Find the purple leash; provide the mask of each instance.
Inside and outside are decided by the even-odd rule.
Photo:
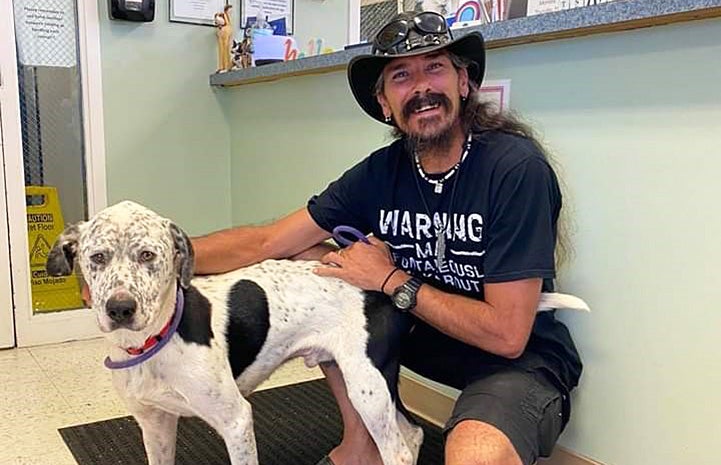
[[[332,234],[335,240],[341,245],[348,246],[352,244],[356,241],[360,241],[368,244],[370,243],[366,235],[361,232],[357,229],[353,227],[345,225],[340,225],[333,228]],[[342,234],[349,234],[353,236],[353,240],[347,238]]]
[[[111,360],[109,356],[105,358],[104,363],[105,367],[112,370],[132,367],[144,362],[153,356],[169,342],[176,331],[182,317],[184,305],[184,295],[181,286],[178,284],[175,311],[170,325],[167,334],[148,350],[139,355],[124,361],[118,362]]]

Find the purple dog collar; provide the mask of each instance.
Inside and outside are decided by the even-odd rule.
[[[154,355],[167,344],[175,333],[182,317],[184,305],[184,295],[180,286],[178,285],[177,291],[175,312],[166,335],[158,340],[157,343],[139,355],[126,360],[117,362],[110,359],[110,357],[106,357],[104,361],[105,367],[112,370],[132,367],[144,362]]]

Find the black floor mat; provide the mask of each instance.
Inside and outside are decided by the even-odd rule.
[[[249,399],[253,406],[255,431],[260,465],[313,465],[326,454],[341,440],[341,424],[339,412],[325,381],[321,379],[304,383],[261,391],[251,395]],[[130,416],[60,429],[60,433],[79,465],[143,465],[147,464],[139,427]],[[229,461],[224,442],[207,424],[196,418],[181,418],[178,429],[176,465],[228,465]],[[422,420],[418,420],[425,432],[424,440],[419,459],[418,465],[437,465],[443,462],[443,441],[440,429]]]

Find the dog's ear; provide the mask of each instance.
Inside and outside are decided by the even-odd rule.
[[[46,270],[50,276],[67,276],[72,273],[78,249],[78,242],[80,234],[80,228],[83,222],[69,225],[57,238],[47,257],[46,264]]]
[[[187,289],[190,285],[193,274],[194,262],[194,251],[190,239],[180,227],[171,222],[169,228],[173,239],[176,252],[176,268],[181,286]]]

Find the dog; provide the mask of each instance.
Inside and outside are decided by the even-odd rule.
[[[293,357],[303,357],[308,367],[334,360],[342,372],[348,396],[376,444],[385,465],[415,465],[423,438],[423,429],[413,423],[398,396],[397,338],[387,336],[408,322],[408,314],[396,311],[385,294],[363,291],[338,279],[320,277],[311,272],[320,262],[272,260],[224,274],[193,278],[193,250],[189,238],[175,223],[136,203],[125,201],[103,210],[87,221],[69,226],[59,235],[49,253],[46,266],[50,276],[70,275],[76,262],[91,290],[92,304],[100,330],[109,342],[109,356],[105,364],[113,369],[113,385],[141,427],[149,465],[170,465],[174,463],[177,422],[180,416],[199,416],[224,438],[232,465],[254,465],[258,464],[250,404],[245,398],[280,365]],[[589,310],[584,301],[566,294],[543,293],[539,303],[538,311],[562,308]]]
[[[398,371],[382,373],[380,368],[389,352],[385,346],[369,345],[370,333],[381,332],[398,313],[384,295],[360,290],[338,279],[319,277],[311,271],[319,262],[272,260],[232,272],[204,277],[193,277],[193,248],[187,235],[171,221],[138,204],[126,200],[101,211],[86,222],[68,226],[57,238],[45,264],[50,276],[70,275],[76,262],[89,287],[99,328],[111,344],[106,365],[112,368],[113,385],[140,426],[149,465],[170,465],[174,463],[177,422],[180,416],[199,416],[223,437],[232,465],[254,465],[258,463],[250,403],[244,398],[285,361],[301,355],[308,366],[334,361],[342,372],[348,396],[376,444],[385,465],[411,465],[416,462],[423,437],[422,429],[411,421],[397,396]],[[135,366],[138,358],[151,356]]]
[[[214,23],[217,29],[216,33],[218,50],[218,68],[215,73],[226,72],[232,70],[231,50],[233,33],[233,29],[230,14],[231,5],[226,5],[222,13],[221,12],[214,14]]]
[[[233,44],[231,49],[232,55],[233,69],[243,69],[252,67],[252,57],[253,49],[252,44],[251,29],[248,27],[243,30],[243,39],[239,42],[233,40]]]

